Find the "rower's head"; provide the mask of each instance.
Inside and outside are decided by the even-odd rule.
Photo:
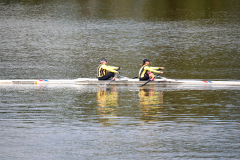
[[[143,65],[149,65],[150,61],[149,59],[144,59],[143,61]]]
[[[104,58],[103,57],[100,61],[101,64],[107,64],[107,60]]]

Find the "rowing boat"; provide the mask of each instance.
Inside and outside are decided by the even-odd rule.
[[[64,79],[54,80],[55,79],[50,80],[44,79],[29,79],[23,80],[25,79],[11,80],[0,80],[0,85],[7,84],[70,84],[89,85],[108,85],[111,80],[99,80],[96,78],[79,78],[77,79],[72,79],[68,80]],[[208,80],[190,80],[178,79],[180,80],[163,78],[161,79],[156,79],[156,81],[151,81],[153,82],[148,83],[148,85],[240,85],[240,81],[239,80],[233,81],[228,80],[230,81],[212,80],[214,81]],[[141,85],[145,83],[147,81],[139,81],[138,79],[120,78],[115,81],[111,82],[110,86],[111,85]]]

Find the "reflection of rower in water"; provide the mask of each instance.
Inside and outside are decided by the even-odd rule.
[[[141,88],[139,92],[139,103],[141,107],[141,112],[147,114],[144,116],[154,116],[158,114],[159,112],[163,112],[158,110],[163,107],[161,106],[163,103],[163,92],[161,91],[155,91],[155,89],[154,88],[150,89],[145,89]]]
[[[118,106],[118,92],[116,92],[116,87],[110,88],[103,88],[99,87],[98,89],[97,98],[98,106],[101,107],[105,107]]]
[[[116,117],[117,113],[118,100],[119,100],[118,92],[116,92],[116,87],[106,89],[98,87],[97,100],[97,105],[99,106],[97,110],[98,110],[99,115],[103,116],[103,117],[107,116],[108,117]]]
[[[113,78],[114,81],[115,79],[115,74],[119,74],[119,72],[115,70],[120,70],[120,67],[108,66],[107,64],[107,60],[104,58],[103,57],[100,61],[100,64],[97,69],[97,74],[98,80],[107,80],[111,78]],[[108,74],[107,72],[108,70]]]
[[[116,119],[110,117],[117,117],[117,109],[119,98],[118,92],[116,92],[116,87],[104,89],[104,88],[99,87],[98,89],[97,96],[97,103],[98,107],[97,109],[99,116],[101,116],[100,120],[98,121],[106,125],[111,125],[108,123],[116,120]],[[107,117],[108,118],[103,118],[103,117]]]

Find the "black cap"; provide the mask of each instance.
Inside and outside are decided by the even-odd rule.
[[[100,63],[104,62],[105,60],[107,63],[107,59],[103,58],[101,58]]]
[[[149,62],[151,61],[148,59],[144,59],[143,62],[144,63],[148,61]]]

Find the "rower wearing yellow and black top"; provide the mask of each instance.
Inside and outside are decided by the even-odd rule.
[[[145,81],[150,79],[152,80],[156,80],[152,78],[154,78],[154,74],[151,72],[158,73],[164,73],[161,71],[157,71],[159,70],[160,68],[160,70],[165,68],[163,67],[149,67],[148,65],[150,64],[150,60],[146,59],[145,60],[144,58],[143,63],[139,72],[139,80],[141,81]]]
[[[107,64],[107,60],[104,58],[103,57],[100,61],[100,64],[97,69],[97,74],[98,80],[107,80],[111,78],[112,77],[113,77],[115,81],[115,73],[118,74],[119,74],[119,72],[115,70],[120,70],[120,67],[108,66]]]

